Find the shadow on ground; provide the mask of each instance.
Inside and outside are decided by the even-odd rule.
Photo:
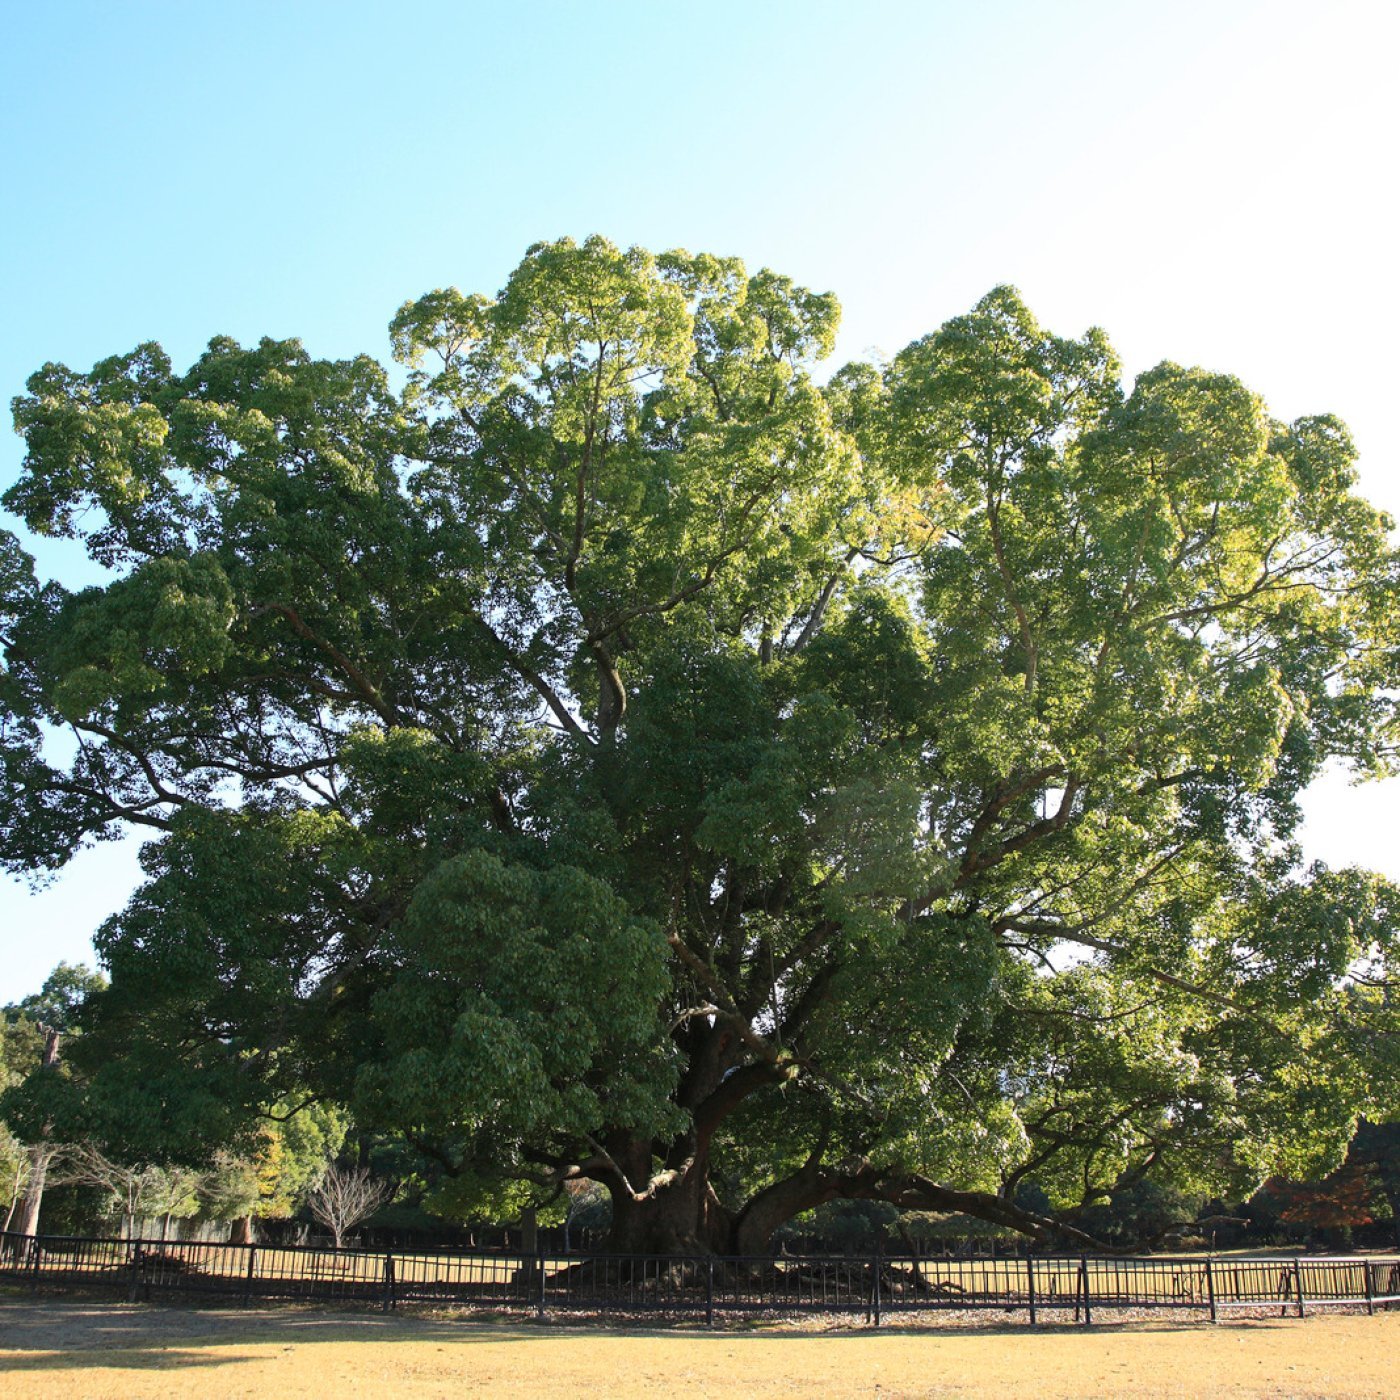
[[[259,1356],[225,1351],[214,1354],[196,1350],[142,1345],[111,1350],[71,1351],[11,1354],[0,1353],[0,1373],[29,1373],[42,1376],[45,1372],[64,1373],[96,1369],[121,1369],[145,1371],[187,1371],[192,1369],[221,1367],[259,1360]]]
[[[496,1319],[435,1320],[429,1318],[297,1308],[255,1309],[198,1309],[137,1304],[74,1302],[63,1300],[0,1300],[0,1370],[61,1364],[53,1353],[63,1353],[62,1364],[81,1366],[151,1366],[220,1363],[237,1358],[228,1350],[213,1358],[191,1358],[191,1348],[249,1346],[291,1349],[300,1344],[442,1340],[525,1341],[540,1338],[547,1329],[533,1325],[511,1327]]]
[[[710,1330],[693,1323],[665,1326],[631,1324],[612,1318],[561,1316],[538,1322],[481,1313],[442,1315],[340,1311],[319,1307],[209,1308],[35,1299],[0,1299],[0,1370],[40,1370],[59,1365],[149,1368],[220,1364],[254,1358],[227,1349],[242,1347],[293,1349],[299,1345],[353,1342],[528,1343],[579,1333],[686,1339],[701,1345],[709,1337],[732,1344],[750,1338],[768,1341],[808,1341],[815,1337],[837,1340],[872,1336],[870,1327],[743,1319]],[[1034,1330],[1021,1323],[979,1322],[962,1326],[952,1319],[930,1326],[888,1317],[879,1334],[936,1337],[940,1332],[997,1343],[1012,1335],[1025,1347],[1035,1347],[1036,1339],[1074,1332],[1087,1336],[1146,1330],[1158,1334],[1200,1331],[1204,1324],[1183,1319],[1144,1322],[1104,1319],[1088,1331],[1057,1320]],[[1248,1332],[1289,1324],[1265,1319],[1241,1319],[1228,1324],[1231,1331]],[[195,1348],[225,1348],[217,1355],[196,1354]]]

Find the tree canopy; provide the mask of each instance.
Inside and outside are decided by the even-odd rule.
[[[462,1182],[598,1180],[611,1192],[617,1244],[758,1250],[792,1214],[839,1197],[966,1212],[1048,1238],[1143,1177],[1216,1195],[1337,1161],[1360,1115],[1396,1108],[1397,891],[1371,873],[1300,868],[1297,796],[1328,760],[1378,775],[1395,757],[1400,577],[1385,518],[1354,493],[1354,445],[1334,417],[1280,422],[1234,377],[1164,362],[1127,385],[1105,334],[1054,336],[1006,286],[892,358],[816,375],[837,331],[837,301],[731,258],[622,249],[598,238],[535,245],[495,298],[441,289],[403,305],[390,326],[398,374],[369,359],[317,361],[296,341],[218,339],[183,373],[152,343],[81,372],[46,364],[14,406],[28,456],[5,502],[35,533],[81,539],[107,581],[77,591],[38,577],[15,535],[2,536],[0,854],[11,871],[53,870],[86,842],[143,827],[146,882],[97,938],[112,986],[87,1000],[67,1120],[188,1154],[239,1138],[271,1104],[342,1104],[362,1129],[395,1132]]]

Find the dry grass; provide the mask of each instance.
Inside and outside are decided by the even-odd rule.
[[[507,1395],[513,1400],[542,1396],[781,1396],[864,1397],[1008,1395],[1044,1397],[1133,1396],[1400,1396],[1400,1314],[1318,1316],[1300,1320],[1234,1321],[1222,1326],[1160,1322],[1073,1327],[940,1329],[889,1327],[880,1330],[759,1325],[737,1330],[588,1328],[299,1309],[194,1311],[114,1304],[0,1300],[0,1396],[89,1397],[258,1397]]]

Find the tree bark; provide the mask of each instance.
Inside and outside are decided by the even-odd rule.
[[[692,1171],[673,1183],[658,1189],[652,1196],[638,1202],[628,1192],[612,1189],[613,1216],[609,1247],[621,1253],[683,1255],[703,1255],[731,1252],[732,1229],[729,1217],[715,1195],[704,1171]]]
[[[15,1232],[23,1236],[34,1237],[36,1233],[48,1170],[56,1150],[49,1142],[42,1142],[29,1148],[29,1172],[25,1192],[18,1209],[15,1222]]]
[[[771,1253],[773,1233],[796,1215],[836,1198],[838,1193],[832,1173],[823,1171],[814,1156],[796,1173],[772,1184],[751,1198],[739,1215],[734,1234],[734,1252],[745,1257]]]
[[[772,1253],[772,1237],[780,1226],[804,1211],[837,1199],[884,1201],[904,1209],[951,1211],[966,1214],[1016,1231],[1037,1242],[1100,1250],[1103,1244],[1072,1224],[1035,1214],[991,1193],[946,1187],[914,1173],[883,1171],[868,1161],[845,1162],[838,1167],[822,1165],[816,1151],[799,1170],[759,1191],[735,1216],[724,1208],[709,1182],[707,1158],[701,1153],[687,1171],[639,1199],[618,1183],[609,1183],[614,1207],[610,1247],[621,1253],[763,1256]]]
[[[18,1168],[10,1196],[10,1201],[3,1227],[0,1227],[0,1233],[8,1234],[20,1202],[21,1182],[24,1178]]]
[[[235,1218],[231,1223],[229,1237],[229,1244],[253,1244],[253,1224],[251,1215],[245,1215]]]
[[[731,1252],[732,1222],[710,1185],[707,1143],[700,1144],[689,1134],[674,1145],[671,1156],[680,1160],[667,1169],[674,1174],[660,1184],[650,1185],[652,1144],[637,1140],[614,1148],[613,1158],[621,1171],[604,1179],[613,1205],[609,1247],[618,1252],[640,1254],[699,1255]]]

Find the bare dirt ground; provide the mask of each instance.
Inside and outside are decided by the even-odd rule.
[[[1085,1328],[859,1328],[763,1324],[722,1330],[621,1328],[286,1308],[198,1310],[96,1302],[0,1299],[0,1396],[119,1398],[390,1396],[607,1396],[833,1397],[1016,1396],[1052,1397],[1137,1396],[1400,1397],[1400,1313],[1234,1321],[1215,1327],[1193,1322],[1107,1323]]]

